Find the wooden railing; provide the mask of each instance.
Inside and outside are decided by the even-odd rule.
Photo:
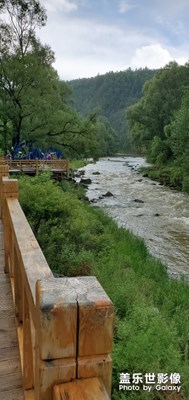
[[[61,278],[54,278],[40,247],[26,219],[18,200],[18,180],[8,178],[8,166],[0,166],[0,182],[1,210],[4,227],[5,253],[5,272],[10,274],[12,285],[16,316],[19,324],[18,329],[25,400],[57,400],[70,398],[76,400],[106,400],[111,398],[111,386],[112,364],[110,354],[112,347],[113,309],[112,303],[95,277]],[[71,397],[66,397],[66,393]]]
[[[69,175],[69,161],[64,159],[58,160],[54,159],[50,160],[42,160],[38,159],[32,160],[16,160],[0,158],[0,165],[8,165],[10,171],[13,171],[18,172],[16,171],[25,172],[33,172],[37,174],[42,171],[46,171],[48,170],[56,172],[65,173],[68,177]]]

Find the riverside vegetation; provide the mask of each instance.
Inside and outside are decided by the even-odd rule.
[[[57,183],[53,182],[48,174],[43,174],[37,177],[29,178],[24,176],[19,178],[20,196],[20,202],[27,217],[53,272],[66,276],[87,275],[95,275],[114,303],[115,311],[113,361],[113,400],[130,399],[150,399],[157,400],[168,398],[168,393],[155,391],[149,393],[130,391],[126,393],[118,391],[119,383],[119,373],[126,372],[132,374],[138,372],[171,373],[177,372],[181,374],[182,394],[176,394],[175,399],[189,399],[189,312],[189,285],[184,279],[176,280],[170,278],[167,273],[166,267],[152,257],[148,252],[144,242],[122,228],[118,228],[115,222],[100,210],[92,207],[84,201],[84,194],[83,189],[69,182]]]
[[[127,109],[127,119],[132,135],[133,141],[138,148],[143,151],[149,161],[154,164],[154,168],[152,168],[146,172],[151,178],[157,178],[170,185],[189,193],[189,179],[188,175],[189,169],[189,115],[188,111],[189,99],[189,63],[187,62],[184,66],[180,66],[175,62],[171,62],[155,74],[152,79],[145,83],[143,87],[143,95],[139,101]]]

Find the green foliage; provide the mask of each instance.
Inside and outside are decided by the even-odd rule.
[[[110,138],[105,137],[105,154],[119,152],[130,151],[131,140],[128,125],[125,116],[125,112],[126,108],[137,101],[142,96],[142,85],[156,73],[146,68],[134,71],[130,69],[120,72],[110,72],[104,75],[99,75],[93,78],[82,79],[71,81],[70,84],[73,90],[73,94],[76,105],[76,109],[84,115],[87,115],[92,109],[99,109],[102,116],[107,118],[109,122],[109,128],[105,122],[105,124],[108,129],[109,135],[111,129],[114,140],[110,146],[110,142],[107,149],[107,142]]]
[[[164,164],[167,160],[169,157],[170,150],[166,140],[162,140],[160,137],[156,136],[155,135],[151,143],[151,147],[150,154],[148,157],[149,161],[152,162],[156,163],[158,165]]]
[[[70,89],[66,83],[59,80],[57,73],[52,66],[54,55],[48,45],[43,46],[36,37],[36,28],[44,26],[46,22],[46,12],[37,0],[4,0],[1,4],[0,11],[2,18],[0,25],[1,46],[0,51],[0,146],[4,148],[4,152],[24,140],[31,143],[35,146],[41,147],[45,150],[50,147],[63,148],[65,156],[90,155],[98,145],[95,129],[97,119],[96,112],[83,119],[70,105]]]
[[[187,176],[185,176],[182,182],[182,190],[187,193],[189,193],[189,177]]]
[[[85,166],[87,163],[85,160],[79,159],[72,159],[70,163],[70,166],[72,170],[76,170],[80,168]]]
[[[167,185],[175,188],[179,190],[183,189],[182,188],[183,176],[183,172],[182,167],[176,165],[170,164],[160,165],[160,164],[155,166],[146,168],[141,168],[141,170],[139,170],[150,178],[158,181],[165,185]]]
[[[170,145],[172,149],[176,164],[178,164],[182,167],[184,174],[188,174],[189,170],[189,157],[188,159],[189,151],[189,117],[188,113],[189,101],[189,87],[185,91],[182,100],[180,108],[176,114],[172,123],[170,127],[171,133],[170,140]]]
[[[150,146],[151,142],[155,136],[159,137],[162,141],[166,139],[165,131],[167,126],[171,123],[173,115],[178,109],[181,103],[181,100],[184,88],[188,81],[187,74],[187,67],[180,67],[174,62],[168,65],[160,71],[149,81],[143,86],[143,96],[140,101],[129,110],[127,115],[133,134],[133,140],[138,142],[138,135],[140,139],[140,145],[143,144],[146,148],[149,155],[150,153]],[[137,133],[137,126],[139,129],[140,133]]]
[[[189,91],[188,70],[189,66],[188,62],[185,66],[179,66],[174,62],[168,65],[159,72],[148,82],[144,85],[143,92],[143,96],[139,102],[129,108],[127,112],[128,123],[132,133],[132,137],[135,144],[146,151],[147,159],[159,167],[159,172],[155,175],[159,175],[161,182],[165,173],[164,165],[168,167],[166,182],[178,188],[182,188],[184,191],[188,192],[187,176],[189,172],[189,116],[188,112],[189,102]]]
[[[119,374],[126,371],[131,374],[137,372],[179,372],[181,376],[183,396],[186,400],[189,396],[189,385],[188,380],[189,366],[189,289],[188,282],[170,279],[164,266],[150,256],[143,242],[127,231],[121,228],[101,211],[92,207],[78,199],[81,195],[81,190],[65,181],[62,185],[52,182],[48,174],[43,174],[34,178],[21,177],[19,180],[21,204],[27,216],[43,250],[49,264],[53,271],[69,276],[92,274],[96,276],[114,303],[116,316],[114,330],[113,369],[113,400],[124,399],[126,395],[118,391]],[[158,392],[151,392],[148,396],[144,393],[127,392],[127,398],[131,400],[138,399],[162,399]]]

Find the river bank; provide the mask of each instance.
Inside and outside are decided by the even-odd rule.
[[[155,181],[158,181],[160,184],[168,186],[173,189],[177,189],[176,190],[188,192],[188,190],[185,190],[187,185],[183,185],[183,177],[182,170],[179,168],[175,168],[175,166],[171,166],[171,165],[167,166],[163,166],[159,167],[154,165],[149,167],[141,168],[140,171],[143,175]]]
[[[132,380],[133,373],[141,373],[144,379],[146,373],[155,374],[156,378],[161,373],[170,375],[174,373],[180,374],[182,387],[182,394],[178,393],[177,399],[187,399],[189,395],[189,384],[188,380],[189,368],[188,364],[189,298],[189,286],[185,281],[172,280],[167,273],[166,267],[150,255],[143,241],[119,226],[100,209],[92,207],[80,199],[84,195],[82,189],[74,186],[68,182],[63,182],[62,186],[52,182],[46,174],[33,178],[23,177],[19,179],[20,195],[21,204],[43,250],[49,264],[54,272],[68,276],[83,275],[95,275],[114,303],[115,312],[113,362],[113,389],[112,400],[125,400],[126,393],[119,391],[120,373],[129,373]],[[148,394],[141,387],[139,391],[127,391],[128,400],[140,399],[144,400],[148,399],[157,400],[164,398],[166,399],[168,394],[166,390],[158,391],[154,389]]]

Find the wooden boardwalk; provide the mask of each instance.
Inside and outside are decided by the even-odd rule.
[[[2,221],[0,219],[0,400],[24,400],[24,395],[22,385],[20,359],[18,347],[17,332],[11,288],[10,283],[9,275],[4,273],[4,256],[3,233]]]
[[[0,164],[3,165],[8,165],[9,169],[9,173],[24,173],[30,175],[37,175],[40,173],[44,171],[50,171],[54,176],[69,177],[69,173],[70,169],[69,165],[69,161],[64,159],[56,160],[57,159],[51,160],[41,160],[37,159],[33,160],[10,160],[0,159]]]

